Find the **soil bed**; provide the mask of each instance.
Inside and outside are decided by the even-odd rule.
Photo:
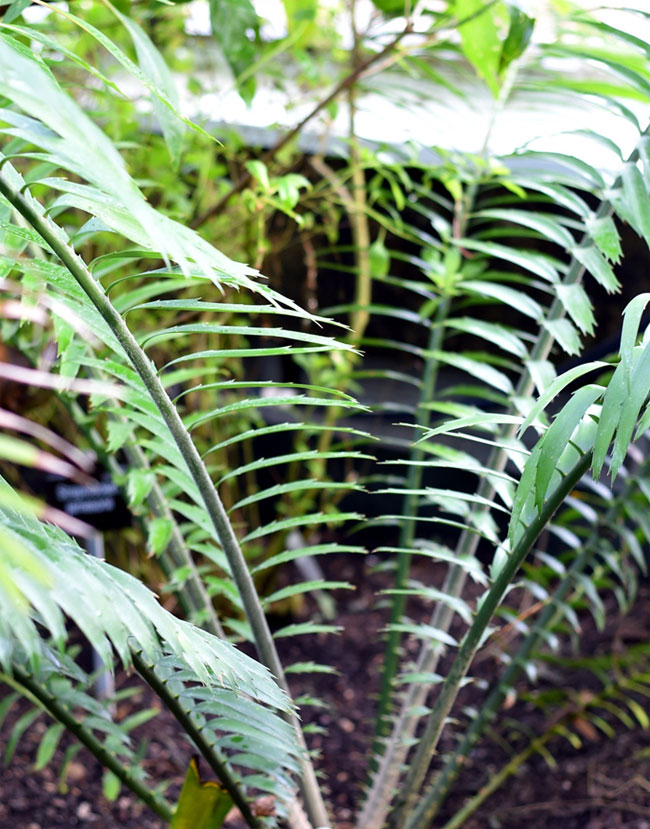
[[[336,623],[344,628],[340,635],[278,640],[285,663],[314,660],[332,665],[339,673],[291,676],[294,694],[320,697],[324,706],[304,709],[302,721],[327,729],[327,735],[311,734],[310,747],[324,750],[317,764],[327,777],[327,798],[336,820],[336,829],[351,829],[366,773],[366,753],[372,734],[372,723],[382,652],[378,631],[385,625],[386,611],[377,607],[377,592],[387,585],[387,575],[370,571],[371,559],[332,557],[324,562],[327,577],[356,583],[355,593],[339,592]],[[616,721],[614,738],[586,730],[580,751],[558,738],[549,745],[555,765],[551,767],[541,755],[534,756],[465,823],[466,829],[531,829],[538,826],[568,829],[650,829],[650,751],[647,731],[627,730]],[[37,746],[46,725],[41,719],[22,736],[12,760],[0,777],[0,829],[60,829],[77,826],[92,829],[162,829],[165,824],[124,790],[113,804],[102,796],[100,765],[83,749],[70,762],[65,786],[60,786],[59,775],[64,753],[72,741],[63,739],[51,764],[39,773],[32,770]],[[165,712],[135,731],[136,738],[149,740],[146,767],[152,781],[174,780],[166,794],[173,800],[180,789],[191,751],[171,716]],[[609,622],[603,631],[598,631],[587,613],[582,620],[581,652],[586,655],[605,654],[650,639],[650,585],[642,585],[635,606],[623,617],[617,616],[613,601],[607,605]],[[440,826],[510,758],[494,741],[484,741],[474,751],[436,825]],[[541,680],[542,685],[590,690],[591,675],[569,674],[559,668]],[[506,713],[536,734],[544,727],[544,715],[519,701]],[[22,702],[13,707],[0,733],[0,752],[5,753],[12,726],[30,707]],[[485,693],[472,684],[463,691],[461,705],[480,707]],[[491,680],[496,666],[491,657],[479,661],[472,675]],[[310,599],[301,609],[298,621],[316,616],[318,609]],[[127,699],[118,713],[130,714],[135,701]],[[136,704],[156,704],[147,691]],[[242,823],[234,816],[225,826],[234,829]],[[449,735],[440,747],[443,753],[453,744]],[[415,608],[413,615],[429,613],[425,607]],[[120,674],[118,686],[133,680]]]

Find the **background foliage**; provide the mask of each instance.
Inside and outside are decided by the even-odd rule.
[[[3,377],[10,383],[0,415],[11,436],[0,444],[5,460],[87,483],[92,451],[120,486],[137,525],[117,539],[110,558],[165,594],[164,608],[133,575],[84,555],[69,535],[83,537],[88,528],[27,494],[22,472],[8,469],[1,494],[0,649],[5,681],[36,705],[13,729],[7,756],[41,709],[56,720],[43,735],[38,765],[50,761],[65,726],[108,767],[104,791],[115,797],[125,783],[165,820],[219,826],[233,801],[249,825],[327,826],[329,819],[285,674],[328,671],[318,660],[283,667],[275,643],[280,638],[336,632],[332,591],[351,588],[346,581],[322,576],[320,555],[362,553],[367,539],[391,576],[382,600],[390,603],[376,732],[359,826],[429,827],[464,762],[524,673],[533,682],[540,657],[577,633],[584,608],[604,624],[604,594],[613,590],[623,611],[633,603],[648,541],[646,468],[629,447],[648,427],[647,294],[633,275],[621,286],[622,232],[650,239],[647,43],[630,29],[648,15],[631,9],[621,18],[567,4],[538,20],[508,3],[350,3],[343,9],[315,2],[286,1],[287,31],[274,35],[252,3],[211,0],[209,41],[187,34],[188,5],[87,3],[40,13],[18,0],[5,7],[0,38],[2,303]],[[229,794],[214,801],[192,766],[176,808],[146,778],[128,735],[142,719],[114,722],[110,700],[98,701],[67,640],[66,618],[73,621],[106,665],[132,666],[174,715]],[[412,109],[433,100],[472,112],[479,141],[471,153],[418,140],[399,145],[361,139],[359,125],[368,106]],[[637,696],[647,692],[646,650],[639,652],[612,683],[529,742],[477,798],[484,798],[555,735],[621,697],[617,717],[647,727]],[[586,160],[534,142],[497,154],[501,124],[524,110],[610,112],[606,130],[578,129]],[[256,141],[185,113],[210,101],[215,78],[252,107],[264,95],[301,100],[294,122]],[[458,725],[458,749],[431,768],[440,736],[477,651],[496,647],[504,665],[479,713]],[[622,291],[627,310],[596,354],[597,298]],[[267,613],[287,613],[307,593],[317,597],[319,617],[269,628]],[[529,621],[508,600],[515,587],[538,603],[540,613]],[[446,565],[445,583],[427,583],[418,559]],[[275,816],[255,813],[260,792],[273,796]],[[500,646],[498,633],[516,622],[516,643]],[[432,607],[428,620],[411,615],[416,600]],[[414,660],[402,658],[405,639],[419,643]],[[457,825],[479,805],[473,798],[449,825]],[[370,514],[361,537],[345,536],[363,517]],[[231,644],[252,643],[259,663]],[[205,797],[206,817],[185,812]],[[542,705],[567,705],[526,690]]]

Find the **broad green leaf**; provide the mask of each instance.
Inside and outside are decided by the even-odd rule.
[[[285,210],[292,211],[297,205],[300,199],[300,188],[311,189],[311,184],[307,178],[301,175],[294,173],[288,173],[274,180],[277,186],[278,198],[282,206]]]
[[[501,2],[487,4],[482,0],[454,0],[453,10],[458,20],[470,18],[459,26],[463,54],[488,85],[495,98],[499,90],[499,74],[502,51],[501,31],[507,23],[508,17],[505,4]]]
[[[384,15],[391,17],[404,16],[407,0],[372,0],[373,5],[381,11]]]
[[[211,781],[202,782],[198,766],[198,757],[192,757],[187,772],[175,812],[170,825],[170,829],[220,829],[233,804],[231,796],[218,783]]]
[[[499,70],[502,75],[511,63],[522,55],[527,47],[530,41],[534,27],[535,20],[523,12],[519,7],[514,4],[508,4],[508,10],[510,17],[510,23],[508,33],[502,48],[499,65]]]
[[[316,29],[315,25],[318,8],[318,0],[282,0],[285,9],[289,34],[294,36],[302,25],[303,32],[298,41],[298,45],[305,47],[305,41],[309,41]]]
[[[368,250],[370,265],[370,273],[373,278],[381,278],[387,276],[390,271],[390,266],[391,258],[389,252],[381,239],[378,239],[371,244]]]
[[[261,160],[251,160],[246,163],[246,168],[252,177],[258,184],[264,192],[269,192],[271,188],[267,166]]]
[[[149,521],[147,528],[147,547],[149,551],[155,555],[161,554],[167,547],[171,538],[173,530],[173,524],[171,520],[163,517],[157,517]]]
[[[259,23],[255,9],[250,0],[209,0],[212,34],[232,70],[235,80],[256,61],[257,47],[254,41],[249,38],[249,32],[258,33]],[[255,93],[256,83],[253,76],[247,78],[239,88],[240,94],[246,103],[250,104]]]

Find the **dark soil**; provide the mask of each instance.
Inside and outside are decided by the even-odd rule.
[[[324,707],[307,708],[302,719],[327,729],[327,734],[311,734],[310,747],[323,751],[317,764],[327,778],[327,799],[334,814],[337,829],[350,829],[366,773],[366,751],[372,735],[372,719],[382,652],[377,632],[385,622],[385,612],[377,607],[377,593],[386,583],[386,575],[371,573],[367,560],[331,557],[325,575],[357,583],[356,593],[339,592],[337,624],[343,627],[341,635],[278,641],[285,662],[315,660],[333,665],[339,674],[293,676],[291,682],[296,695],[307,694],[321,698]],[[549,759],[534,754],[465,824],[466,829],[616,829],[650,829],[650,744],[648,731],[628,730],[614,719],[615,735],[609,738],[587,725],[582,727],[582,747],[578,751],[565,740],[556,739],[548,744]],[[33,769],[37,746],[47,724],[40,718],[22,736],[11,762],[0,777],[0,829],[61,829],[69,827],[144,829],[162,829],[163,823],[124,789],[113,804],[102,796],[101,768],[84,749],[68,764],[65,784],[59,778],[65,748],[73,743],[64,739],[48,767],[36,773]],[[584,614],[580,648],[583,656],[616,652],[650,639],[650,586],[644,585],[633,608],[623,618],[616,612],[615,601],[607,602],[609,623],[598,632],[590,615]],[[145,766],[152,780],[172,779],[167,795],[173,800],[180,788],[191,752],[172,718],[164,712],[137,730],[136,736],[150,741]],[[484,741],[474,751],[435,826],[440,826],[510,758],[499,741]],[[593,676],[556,666],[539,681],[542,686],[593,690]],[[517,702],[505,713],[535,734],[549,725],[546,716],[525,703]],[[22,704],[13,707],[0,734],[0,751],[4,753],[12,727],[29,706]],[[476,684],[464,689],[461,705],[479,707],[485,695]],[[492,679],[496,662],[488,656],[476,665],[472,675]],[[143,696],[123,703],[118,715],[129,715],[135,705],[155,705],[148,691]],[[319,609],[309,600],[299,612],[303,618],[313,617]],[[235,816],[226,825],[233,829],[242,825]],[[118,677],[118,687],[134,680],[123,675]],[[441,745],[442,753],[452,745],[450,736]],[[427,612],[425,608],[414,608],[414,614]]]

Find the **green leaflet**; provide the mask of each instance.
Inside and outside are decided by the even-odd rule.
[[[235,80],[256,61],[257,49],[255,43],[249,39],[248,32],[253,31],[257,36],[259,25],[257,14],[250,0],[210,0],[210,17],[213,35],[232,70]],[[239,92],[246,103],[250,104],[255,93],[256,86],[255,77],[248,77],[239,87]]]
[[[525,345],[515,332],[503,325],[465,317],[456,317],[446,320],[445,327],[465,332],[481,338],[496,345],[503,350],[524,359],[527,354]]]
[[[463,52],[468,61],[472,64],[477,72],[487,83],[495,98],[499,90],[499,71],[501,66],[502,52],[501,30],[508,18],[505,4],[501,2],[487,4],[481,0],[455,0],[453,10],[458,20],[469,19],[459,27]]]
[[[629,395],[629,391],[625,367],[621,362],[614,372],[607,386],[600,415],[598,429],[593,448],[593,469],[594,479],[599,476],[605,461],[606,455],[619,424],[621,407]],[[634,349],[631,359],[633,368],[640,355],[640,349]]]
[[[544,279],[553,284],[559,281],[559,274],[550,257],[537,253],[497,243],[463,238],[454,241],[461,247],[487,254],[489,256],[518,265],[523,269]]]
[[[626,367],[628,376],[630,372],[630,365],[632,352],[636,344],[636,340],[638,335],[640,322],[647,305],[650,303],[650,293],[645,292],[638,295],[628,303],[624,311],[620,345],[621,360]]]
[[[461,287],[468,291],[488,298],[492,298],[515,309],[526,316],[536,320],[540,319],[543,313],[540,304],[528,296],[524,292],[496,282],[490,281],[463,280]]]
[[[616,437],[614,443],[610,472],[613,481],[618,474],[628,449],[640,413],[650,391],[650,349],[646,345],[634,368],[630,371],[629,364],[623,364],[625,373],[630,378],[626,384],[628,392],[622,403]]]
[[[65,726],[60,723],[54,723],[46,730],[41,739],[39,745],[34,766],[35,771],[41,770],[47,766],[52,758],[62,736],[65,730]]]
[[[543,326],[553,337],[566,353],[570,355],[576,355],[580,353],[581,349],[581,343],[579,335],[575,328],[569,320],[564,318],[553,320],[545,320]]]
[[[494,219],[519,224],[531,229],[564,249],[570,249],[574,243],[573,235],[552,216],[532,211],[527,211],[512,209],[501,209],[493,208],[481,210],[474,214],[476,218]]]
[[[588,373],[595,370],[608,367],[608,364],[600,361],[592,361],[568,370],[557,377],[545,388],[544,392],[529,412],[518,431],[521,436],[554,398],[565,388],[574,381]]]
[[[633,226],[646,242],[650,245],[650,200],[647,187],[642,175],[635,163],[628,163],[624,166],[622,177],[623,193]]]
[[[610,293],[615,293],[621,290],[621,285],[616,275],[608,262],[594,245],[582,246],[573,249],[573,254],[580,264],[584,266],[598,283]]]
[[[609,216],[604,216],[600,217],[591,217],[586,220],[586,228],[596,245],[598,249],[608,260],[614,264],[618,264],[621,260],[622,256],[622,251],[620,243],[620,237],[613,218]]]
[[[167,548],[173,532],[173,525],[172,521],[163,517],[156,517],[149,521],[147,532],[147,549],[154,555],[159,555]]]
[[[405,0],[372,0],[372,3],[384,14],[390,17],[394,17],[403,15],[405,11]]]
[[[583,334],[593,334],[595,322],[592,305],[583,287],[580,283],[574,283],[570,284],[558,284],[556,287],[556,293],[566,311],[570,317]]]
[[[318,590],[330,590],[341,589],[354,590],[353,586],[347,582],[341,581],[329,581],[322,579],[312,581],[304,582],[283,588],[272,593],[264,599],[264,606],[267,607],[275,602],[281,601],[291,597]]]
[[[135,46],[141,71],[150,80],[151,86],[159,92],[151,97],[156,115],[161,126],[172,161],[176,167],[179,164],[185,130],[184,120],[178,116],[179,98],[172,75],[159,52],[149,37],[136,22],[115,10],[117,16],[129,32]]]
[[[12,122],[20,122],[22,129],[30,131],[30,140],[52,157],[54,163],[86,180],[89,186],[54,180],[59,189],[65,189],[69,200],[94,214],[95,208],[110,227],[112,222],[130,238],[147,247],[160,251],[164,258],[177,262],[186,274],[197,268],[218,284],[220,273],[232,277],[251,288],[254,283],[247,277],[254,272],[246,266],[232,262],[192,231],[157,212],[146,201],[128,173],[122,159],[114,145],[38,62],[22,53],[21,49],[8,39],[0,38],[0,92],[21,107],[31,118],[22,121],[17,113],[5,112],[3,118]],[[37,122],[30,119],[37,119],[50,130],[43,130]],[[2,173],[3,177],[9,175],[6,163]]]
[[[555,419],[540,441],[540,451],[537,461],[535,484],[535,500],[538,510],[541,512],[553,474],[556,470],[558,460],[569,442],[578,424],[588,409],[603,393],[603,387],[598,385],[587,385],[578,390],[564,407]]]

